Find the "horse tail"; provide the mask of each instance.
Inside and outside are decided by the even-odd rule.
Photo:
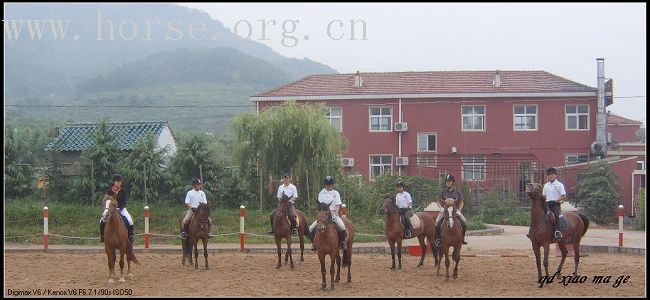
[[[127,258],[132,262],[139,265],[140,263],[136,257],[134,253],[133,247],[133,243],[128,243],[127,246]]]
[[[588,228],[589,224],[589,218],[588,220],[587,216],[580,212],[577,212],[578,215],[582,220],[584,224],[584,227],[582,235],[583,237],[586,232]]]
[[[348,267],[350,264],[350,254],[347,248],[345,248],[344,250],[343,248],[343,253],[342,264],[344,267]]]

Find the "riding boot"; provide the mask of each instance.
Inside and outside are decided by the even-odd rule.
[[[189,223],[185,223],[187,224],[183,224],[183,228],[181,234],[181,238],[183,239],[187,239],[187,234]]]
[[[555,220],[555,228],[554,237],[557,241],[558,240],[562,238],[562,234],[559,229],[560,227],[560,220],[558,215],[556,215]]]
[[[339,235],[340,247],[343,249],[347,248],[346,247],[346,230],[344,229],[339,231]]]
[[[105,222],[101,221],[103,222],[100,222],[100,240],[98,241],[103,242],[104,242],[104,236]]]
[[[269,233],[267,234],[271,234],[275,233],[273,231],[273,214],[270,215],[271,230],[267,232]]]
[[[436,232],[436,237],[435,246],[442,246],[441,235],[441,226],[440,224],[436,224],[435,228]]]
[[[461,224],[462,232],[462,242],[463,244],[467,244],[466,240],[465,242],[466,229],[466,225],[465,223],[461,221],[460,224]]]
[[[404,216],[406,225],[405,236],[407,238],[411,238],[412,234],[412,226],[410,220],[407,216]]]
[[[128,241],[129,243],[133,243],[134,241],[134,225],[129,225],[128,228]]]
[[[293,235],[297,235],[298,233],[296,226],[296,222],[295,217],[290,217],[291,230],[292,234]]]

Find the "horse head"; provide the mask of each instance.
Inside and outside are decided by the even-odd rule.
[[[385,214],[399,211],[397,207],[395,198],[390,195],[391,194],[386,194],[384,197],[384,203],[378,211],[379,212],[383,214]]]
[[[205,203],[200,203],[197,208],[196,215],[197,216],[199,221],[202,222],[207,222],[208,219],[210,215],[211,209],[210,205]]]
[[[115,212],[117,208],[117,203],[118,205],[116,198],[112,195],[105,193],[103,199],[102,198],[102,203],[108,203],[108,208],[106,218],[107,220],[110,219]]]
[[[327,225],[332,222],[332,216],[331,212],[329,208],[332,202],[326,203],[320,203],[319,201],[319,205],[318,210],[316,217],[317,223],[317,229],[322,232],[326,229]]]
[[[543,187],[541,184],[537,183],[527,183],[526,186],[526,192],[529,196],[533,203],[540,200],[545,201],[545,197],[542,195],[542,191]]]
[[[457,213],[458,209],[454,202],[456,202],[451,198],[447,198],[444,203],[443,210],[443,214],[444,220],[450,229],[454,227],[454,221],[458,221],[458,217]]]
[[[289,200],[290,198],[283,192],[279,202],[278,203],[277,213],[279,216],[283,216],[286,214],[288,214],[289,208]]]

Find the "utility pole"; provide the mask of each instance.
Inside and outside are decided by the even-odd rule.
[[[148,206],[147,195],[147,180],[146,163],[144,166],[144,194],[145,206]]]
[[[95,186],[94,183],[94,162],[95,161],[91,160],[91,205],[94,201]]]

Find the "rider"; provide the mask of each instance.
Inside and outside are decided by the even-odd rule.
[[[404,216],[406,226],[405,235],[406,239],[411,237],[412,224],[411,226],[410,218],[413,216],[412,209],[412,200],[410,194],[404,190],[404,184],[402,181],[398,181],[396,185],[398,192],[396,195],[396,204],[399,209],[400,216]]]
[[[344,223],[338,214],[340,207],[342,203],[340,195],[337,191],[333,189],[334,183],[334,179],[330,176],[326,176],[324,180],[324,188],[320,192],[317,200],[321,203],[330,203],[330,210],[332,214],[332,220],[335,224],[338,230],[340,245],[341,248],[346,248],[346,231]],[[313,231],[317,224],[317,221],[314,221],[309,228],[309,236],[312,237],[314,236]],[[315,250],[315,245],[313,245],[312,250]]]
[[[445,183],[446,187],[441,191],[439,200],[438,201],[439,206],[444,207],[444,201],[448,198],[454,199],[458,207],[457,213],[461,221],[462,233],[462,244],[468,244],[465,240],[466,224],[466,218],[462,215],[461,210],[464,205],[463,196],[462,191],[455,186],[455,179],[453,175],[447,174],[445,178]],[[435,222],[436,226],[436,246],[441,246],[442,244],[440,237],[440,235],[443,217],[443,213],[439,213]]]
[[[282,175],[283,184],[278,187],[277,196],[279,202],[282,198],[283,193],[290,198],[289,201],[289,216],[291,227],[292,235],[296,235],[298,234],[296,226],[295,199],[296,201],[298,194],[296,186],[290,183],[291,177],[289,173],[285,172]],[[273,226],[273,217],[278,209],[276,207],[273,211],[270,217],[271,223],[271,229]],[[269,234],[273,234],[273,229],[269,230]]]
[[[566,198],[566,193],[565,188],[563,184],[557,180],[557,172],[555,168],[552,167],[547,169],[546,173],[549,181],[544,185],[542,195],[546,197],[546,201],[548,208],[552,211],[555,216],[555,230],[554,237],[558,239],[562,238],[562,233],[558,230],[559,224],[559,220],[561,208],[561,204]]]
[[[181,234],[182,239],[187,239],[187,231],[191,220],[196,210],[200,203],[208,204],[206,196],[202,189],[202,183],[200,179],[194,178],[192,182],[193,189],[187,192],[185,200],[187,211],[182,223],[183,227]],[[208,228],[210,228],[212,224],[211,218],[208,218]],[[208,236],[210,238],[214,237],[209,231]]]
[[[134,240],[134,227],[133,220],[126,208],[127,200],[127,195],[126,190],[121,188],[122,182],[122,177],[118,174],[113,174],[111,181],[111,188],[105,193],[112,196],[118,201],[117,208],[120,212],[120,214],[126,218],[128,223],[128,242],[133,244]],[[100,221],[100,242],[104,242],[104,230],[106,222],[105,218],[109,207],[109,203],[107,202]]]

